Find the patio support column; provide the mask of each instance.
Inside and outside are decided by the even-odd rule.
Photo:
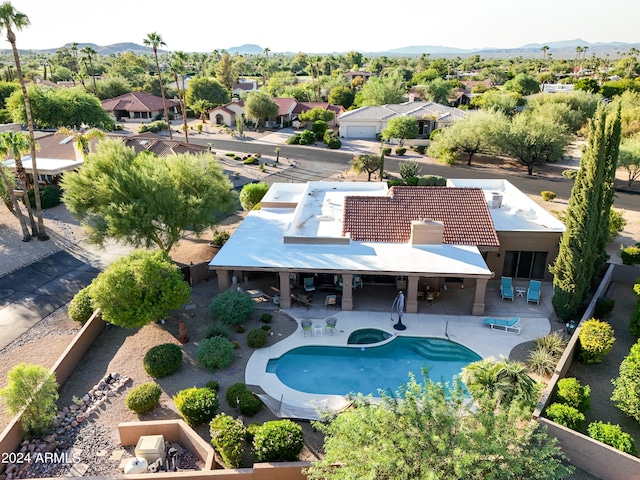
[[[280,290],[280,308],[287,309],[291,308],[290,278],[289,272],[284,271],[278,272],[279,276]]]
[[[472,315],[483,315],[485,311],[485,300],[486,288],[488,279],[484,278],[477,278],[476,281],[474,301],[472,311]]]
[[[230,274],[229,270],[216,270],[217,277],[218,281],[218,292],[221,293],[225,291],[229,288],[230,282]]]
[[[353,294],[352,281],[352,274],[351,273],[342,275],[343,281],[343,286],[341,308],[344,311],[353,311],[353,299],[352,292]]]
[[[417,296],[419,277],[417,276],[408,276],[408,282],[406,298],[406,313],[418,313],[418,305]]]

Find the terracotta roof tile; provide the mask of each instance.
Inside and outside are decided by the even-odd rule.
[[[444,222],[443,243],[448,244],[486,246],[500,246],[499,242],[482,189],[472,188],[430,187],[392,187],[387,196],[351,196],[345,198],[343,232],[344,236],[348,234],[354,240],[361,241],[406,243],[410,240],[412,220],[429,219]]]

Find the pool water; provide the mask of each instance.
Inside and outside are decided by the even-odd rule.
[[[379,396],[379,390],[395,390],[409,380],[409,373],[412,372],[419,381],[422,377],[422,369],[427,368],[430,380],[450,382],[468,364],[481,359],[476,353],[461,345],[445,339],[402,336],[380,346],[341,347],[327,346],[306,346],[293,349],[279,358],[269,360],[267,367],[267,373],[275,373],[282,383],[295,390],[312,394],[322,394],[345,395],[351,393]]]
[[[378,343],[388,339],[392,337],[393,335],[387,332],[378,329],[370,328],[365,329],[361,329],[353,331],[348,338],[347,344],[369,344]]]

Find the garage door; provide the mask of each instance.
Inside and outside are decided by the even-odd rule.
[[[347,126],[347,138],[360,139],[369,139],[375,138],[376,134],[376,126]]]

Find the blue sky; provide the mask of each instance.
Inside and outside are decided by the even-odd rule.
[[[523,1],[519,0],[479,0],[436,1],[400,0],[375,2],[358,0],[279,0],[271,1],[245,0],[230,2],[215,0],[109,0],[102,2],[88,0],[12,0],[14,7],[29,17],[32,26],[17,34],[18,47],[26,49],[56,48],[73,41],[104,45],[123,42],[141,43],[148,33],[157,32],[162,36],[169,50],[199,51],[204,52],[247,44],[256,44],[276,52],[285,51],[315,53],[356,51],[373,52],[413,45],[437,45],[470,49],[487,47],[514,48],[530,43],[545,43],[579,38],[590,43],[615,41],[631,43],[640,42],[640,33],[636,26],[640,13],[640,1],[628,1],[608,14],[606,4],[592,0]],[[8,48],[9,44],[4,39],[0,48]]]

